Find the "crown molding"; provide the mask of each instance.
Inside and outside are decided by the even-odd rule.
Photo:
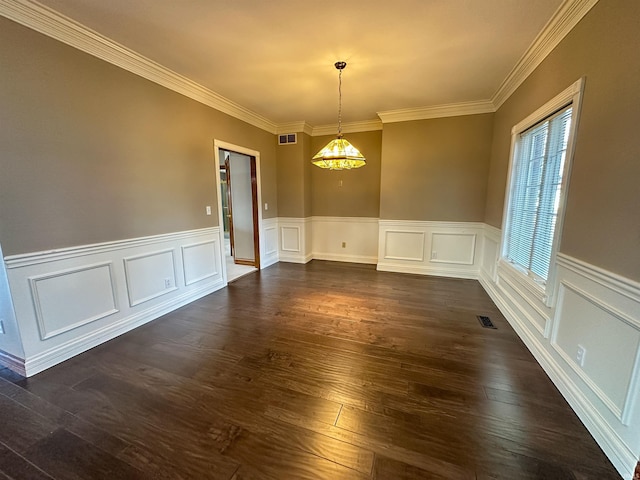
[[[342,133],[353,133],[382,130],[383,126],[381,121],[377,119],[365,121],[351,122],[342,124]],[[336,135],[337,131],[337,124],[331,124],[329,125],[322,125],[313,127],[312,136]]]
[[[25,0],[0,0],[0,15],[66,44],[137,75],[259,128],[275,134],[277,130],[277,124],[258,114],[155,62],[57,12],[33,1]]]
[[[446,117],[468,115],[488,113],[492,113],[496,110],[492,102],[488,100],[481,100],[483,101],[466,102],[433,106],[429,107],[413,108],[377,112],[383,124],[399,122],[430,119]]]
[[[59,13],[32,0],[0,0],[0,15],[98,58],[261,129],[273,134],[292,132],[302,132],[314,136],[335,134],[337,125],[324,125],[312,127],[304,121],[278,124],[155,62]],[[495,112],[515,91],[599,0],[565,0],[508,75],[490,100],[377,112],[380,119],[343,124],[342,131],[346,133],[381,130],[384,123],[389,123]]]
[[[565,0],[560,6],[502,83],[491,100],[497,110],[541,63],[599,0]]]
[[[297,122],[293,122],[278,124],[277,127],[276,134],[297,133],[304,133],[311,136],[313,131],[313,127],[304,121],[299,121]]]

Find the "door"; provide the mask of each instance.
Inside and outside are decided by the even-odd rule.
[[[223,204],[223,219],[226,237],[228,231],[231,254],[235,264],[247,265],[259,268],[260,262],[259,254],[258,219],[258,209],[256,163],[255,157],[234,152],[220,150],[221,158],[225,158],[224,169],[221,164],[221,197]],[[223,172],[226,181],[222,182]]]

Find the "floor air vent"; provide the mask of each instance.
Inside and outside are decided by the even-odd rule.
[[[487,316],[478,315],[477,317],[482,327],[486,328],[497,329],[494,325],[489,317]]]

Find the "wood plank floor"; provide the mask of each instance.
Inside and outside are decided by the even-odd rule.
[[[4,370],[0,371],[0,479],[213,479],[234,480],[279,479],[428,479],[483,480],[494,479],[601,480],[621,478],[477,282],[378,272],[371,266],[314,261],[306,265],[278,264],[240,279],[224,289],[27,380]],[[489,315],[498,329],[483,329],[475,317]]]

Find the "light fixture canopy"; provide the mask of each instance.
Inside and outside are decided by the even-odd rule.
[[[318,167],[333,170],[340,170],[358,168],[366,165],[366,160],[359,150],[343,138],[341,124],[341,103],[342,99],[341,88],[341,79],[342,71],[346,66],[346,62],[342,61],[337,61],[334,66],[339,70],[339,98],[338,121],[338,129],[337,138],[331,141],[312,158],[312,163]]]

